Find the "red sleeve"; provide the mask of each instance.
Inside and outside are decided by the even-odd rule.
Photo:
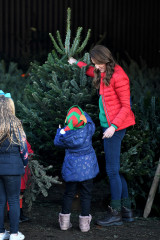
[[[31,147],[31,146],[27,140],[26,141],[27,143],[28,153],[33,154],[31,153],[35,153],[34,152]]]
[[[86,72],[86,76],[87,75],[93,78],[94,76],[94,67],[93,66],[89,66],[89,67]],[[87,64],[83,62],[81,62],[81,61],[77,63],[77,66],[81,68],[85,66],[87,66]]]

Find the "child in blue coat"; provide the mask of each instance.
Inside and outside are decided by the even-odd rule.
[[[70,218],[72,202],[76,192],[78,184],[80,188],[81,206],[81,214],[79,217],[79,227],[82,232],[86,232],[90,230],[91,215],[90,214],[91,195],[93,184],[93,180],[99,172],[98,164],[95,152],[92,146],[92,137],[95,131],[95,125],[89,115],[85,112],[78,106],[74,104],[68,111],[67,116],[65,121],[66,125],[63,129],[60,128],[58,129],[53,143],[57,146],[65,148],[65,156],[63,165],[62,170],[62,177],[66,183],[66,187],[64,195],[62,207],[62,211],[59,215],[59,222],[61,230],[66,230],[72,226],[70,222]]]

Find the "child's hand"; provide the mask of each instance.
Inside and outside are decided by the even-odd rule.
[[[59,124],[59,128],[61,128],[61,124]]]
[[[62,130],[61,128],[60,133],[61,134],[65,134],[66,133],[63,128]]]
[[[72,65],[73,64],[77,62],[77,60],[72,57],[70,57],[68,61],[68,63]]]

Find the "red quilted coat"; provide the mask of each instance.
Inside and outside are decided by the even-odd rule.
[[[19,189],[23,190],[26,189],[26,184],[28,180],[29,175],[31,174],[29,169],[28,166],[25,168],[25,173],[21,178],[21,188]],[[28,153],[30,154],[34,153],[32,149],[30,143],[29,145],[28,141],[26,141],[27,143]]]
[[[110,81],[110,85],[108,86],[104,85],[103,79],[105,75],[105,73],[101,73],[100,92],[101,97],[102,95],[102,100],[104,109],[109,126],[112,124],[116,125],[119,128],[116,130],[120,130],[135,124],[135,117],[131,109],[130,102],[130,86],[129,79],[125,72],[124,71],[119,65],[115,65],[114,73],[113,74]],[[94,67],[90,66],[86,72],[87,76],[94,77]],[[82,62],[78,62],[77,66],[78,65],[81,68],[87,65],[86,63]]]

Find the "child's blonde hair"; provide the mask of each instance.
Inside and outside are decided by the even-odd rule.
[[[2,144],[6,138],[7,139],[8,139],[10,143],[18,143],[20,146],[20,141],[21,143],[24,137],[26,138],[25,133],[22,126],[21,122],[15,115],[15,108],[14,101],[10,98],[6,98],[5,96],[1,95],[0,96],[0,144]],[[13,136],[15,136],[17,141],[15,142],[13,138]]]
[[[15,116],[15,105],[13,100],[11,99],[13,98],[6,98],[6,102],[8,102],[8,108],[10,109],[14,116]]]

